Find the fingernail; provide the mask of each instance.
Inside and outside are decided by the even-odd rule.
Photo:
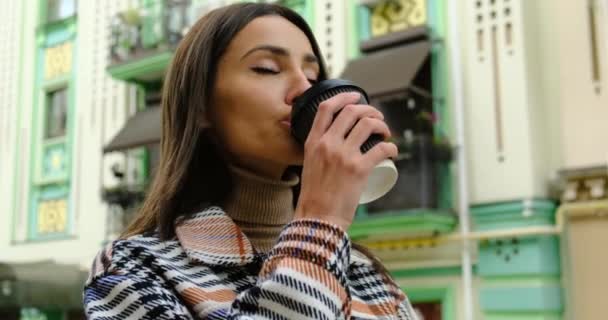
[[[361,96],[359,92],[353,92],[355,91],[351,92],[350,93],[350,97],[354,98],[352,99],[356,98],[360,98],[360,96]]]

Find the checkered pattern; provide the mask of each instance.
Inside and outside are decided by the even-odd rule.
[[[161,242],[155,232],[115,241],[97,255],[84,291],[85,310],[89,319],[332,319],[415,319],[410,303],[395,283],[378,272],[367,258],[357,251],[351,252],[350,240],[340,228],[319,220],[296,220],[286,226],[274,248],[266,255],[256,252],[247,238],[221,208],[212,207],[178,224],[175,239]]]

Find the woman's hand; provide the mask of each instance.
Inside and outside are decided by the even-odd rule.
[[[295,215],[295,219],[312,218],[324,220],[337,225],[347,230],[351,223],[362,192],[372,169],[384,159],[397,156],[398,150],[394,144],[386,142],[379,143],[366,153],[361,155],[360,146],[374,133],[389,137],[390,131],[381,112],[372,106],[355,104],[360,100],[360,93],[341,93],[320,104],[310,132],[306,141],[300,194]],[[333,120],[338,111],[338,116]]]

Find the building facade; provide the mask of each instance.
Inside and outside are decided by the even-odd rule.
[[[26,318],[45,316],[51,319],[82,318],[81,294],[82,282],[94,253],[107,239],[105,235],[106,220],[113,212],[102,199],[102,187],[116,184],[109,168],[112,163],[125,161],[125,155],[102,157],[101,149],[136,108],[136,87],[111,79],[106,71],[111,18],[117,13],[137,3],[106,1],[3,1],[2,44],[2,93],[3,97],[1,122],[2,154],[0,173],[2,184],[0,247],[2,295],[0,299],[0,318],[12,319],[21,315]]]
[[[602,272],[608,264],[608,255],[603,248],[608,212],[608,99],[608,1],[466,0],[454,4],[440,0],[286,0],[278,2],[294,9],[310,23],[320,45],[331,76],[353,80],[366,90],[372,103],[383,111],[401,153],[395,161],[400,175],[395,188],[384,197],[360,208],[349,232],[352,239],[370,247],[384,262],[424,319],[601,319],[601,289],[608,285],[608,277]],[[121,232],[141,200],[159,159],[160,119],[160,88],[174,49],[194,21],[210,10],[237,1],[219,0],[142,0],[112,1],[32,0],[4,2],[0,27],[0,156],[0,307],[0,319],[81,319],[81,285],[94,254]]]

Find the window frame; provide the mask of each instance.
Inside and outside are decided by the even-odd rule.
[[[71,88],[70,74],[66,74],[52,80],[48,80],[39,88],[38,109],[39,110],[36,121],[37,127],[41,128],[33,139],[38,139],[35,157],[35,169],[33,185],[40,187],[51,184],[68,183],[70,179],[71,157],[68,157],[66,167],[69,169],[63,174],[56,177],[45,177],[43,171],[43,160],[44,162],[43,152],[49,147],[62,144],[66,145],[66,149],[70,149],[68,145],[70,141],[70,112],[72,95]],[[46,138],[46,124],[48,108],[47,107],[47,97],[49,92],[61,90],[66,89],[66,126],[64,135],[50,138]]]
[[[78,7],[78,0],[40,0],[40,5],[39,24],[42,25],[52,24],[64,21],[73,17],[77,15]],[[50,1],[54,1],[59,4],[59,8],[61,8],[61,4],[65,1],[69,1],[73,3],[73,8],[72,12],[69,12],[64,16],[57,15],[59,16],[53,18],[49,17],[50,9]]]
[[[67,135],[67,126],[69,103],[69,88],[66,84],[66,86],[61,86],[57,88],[49,89],[45,90],[45,95],[43,117],[43,134],[42,139],[43,143],[50,140],[57,140],[63,138]],[[57,92],[62,92],[64,101],[63,110],[64,121],[61,133],[57,135],[49,135],[50,123],[50,118],[52,111],[53,94],[59,93]]]

